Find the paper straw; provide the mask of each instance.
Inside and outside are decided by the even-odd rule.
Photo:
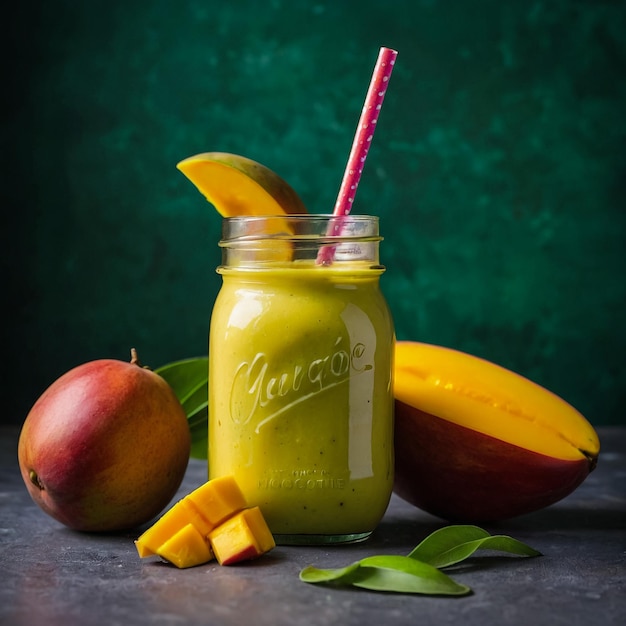
[[[363,107],[344,174],[334,209],[333,215],[340,218],[350,214],[369,148],[371,144],[378,119],[389,81],[395,62],[397,51],[385,47],[381,47]],[[324,246],[318,256],[318,262],[331,264],[334,251],[332,246]],[[341,219],[335,219],[330,234],[337,235],[341,232]]]

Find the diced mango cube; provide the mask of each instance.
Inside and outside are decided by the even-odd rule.
[[[258,557],[275,547],[274,539],[259,507],[247,508],[246,501],[233,476],[225,476],[210,480],[196,489],[179,501],[137,539],[135,544],[140,557],[158,556],[180,568],[190,567],[208,562],[216,557],[222,566]]]
[[[158,554],[160,546],[188,524],[193,524],[202,536],[206,536],[219,524],[246,506],[246,501],[238,485],[231,475],[210,480],[196,489],[179,501],[138,538],[134,543],[141,558],[152,556]]]
[[[213,559],[213,554],[207,539],[202,535],[192,523],[186,525],[159,547],[158,552],[159,556],[179,568],[187,568],[203,564]]]
[[[202,535],[206,537],[210,531],[214,529],[215,524],[207,520],[207,516],[197,509],[197,507],[186,497],[180,501],[180,508],[184,511],[184,515],[187,522],[193,524]]]
[[[189,523],[188,515],[184,507],[180,506],[182,501],[177,503],[160,518],[135,541],[135,545],[141,558],[152,556],[157,554],[159,547]]]
[[[214,554],[221,565],[229,565],[240,561],[252,559],[260,556],[275,547],[275,541],[259,508],[260,507],[252,507],[240,511],[218,526],[208,536]]]
[[[212,526],[210,530],[238,511],[246,507],[247,503],[244,496],[235,480],[232,476],[223,476],[210,480],[190,493],[185,499],[194,505],[201,514]]]

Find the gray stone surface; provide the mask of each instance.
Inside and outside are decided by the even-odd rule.
[[[338,567],[372,554],[406,554],[430,532],[445,524],[394,497],[383,521],[369,543],[331,548],[279,547],[257,561],[223,568],[213,563],[182,571],[161,562],[139,560],[133,544],[134,533],[101,536],[70,531],[42,513],[29,497],[20,477],[16,457],[17,430],[0,429],[0,625],[5,626],[69,626],[200,625],[307,626],[338,624],[342,626],[391,626],[403,624],[483,626],[579,626],[621,624],[626,612],[626,429],[599,428],[603,448],[597,468],[573,495],[545,510],[486,527],[490,532],[510,534],[543,552],[541,557],[529,559],[482,553],[449,573],[473,589],[473,595],[456,599],[392,594],[314,586],[299,582],[298,573],[304,566]],[[192,460],[179,495],[183,495],[204,481],[205,464]]]

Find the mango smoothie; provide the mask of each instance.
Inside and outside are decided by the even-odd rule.
[[[337,541],[364,538],[376,527],[388,505],[393,483],[393,401],[391,385],[393,341],[393,329],[388,307],[379,289],[380,269],[354,266],[337,268],[295,263],[290,266],[252,270],[220,268],[224,284],[216,300],[210,328],[209,427],[209,477],[233,474],[251,505],[259,505],[277,541],[296,541],[304,535],[338,536]]]
[[[227,244],[226,262],[217,269],[223,280],[211,317],[209,352],[209,478],[233,474],[251,506],[259,505],[278,543],[328,543],[365,539],[381,520],[391,496],[393,481],[393,409],[392,368],[394,333],[390,312],[378,283],[384,269],[378,262],[378,237],[362,240],[358,234],[340,248],[331,264],[323,265],[314,259],[319,237],[308,232],[300,238],[289,230],[302,218],[289,219],[288,235],[263,237],[263,223],[251,221],[235,239],[241,246]],[[274,229],[279,231],[286,226],[283,218]]]

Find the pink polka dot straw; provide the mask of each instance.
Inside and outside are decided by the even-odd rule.
[[[334,209],[333,215],[339,218],[349,215],[352,207],[365,162],[373,137],[379,115],[398,52],[385,47],[381,47],[366,97]],[[332,263],[334,252],[334,246],[323,246],[318,255],[318,263],[327,264]],[[335,219],[328,235],[337,236],[341,231],[341,219]]]

